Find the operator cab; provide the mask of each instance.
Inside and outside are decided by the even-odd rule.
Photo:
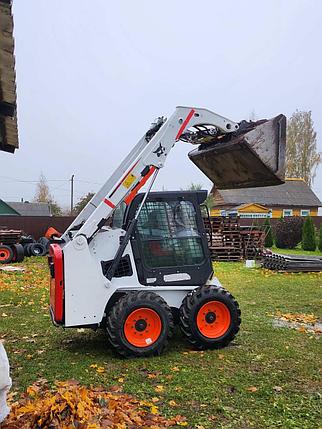
[[[151,192],[148,196],[139,215],[137,225],[131,238],[131,244],[139,280],[142,285],[203,285],[211,276],[213,271],[208,246],[206,233],[200,209],[200,205],[204,202],[207,196],[207,190],[195,191]],[[112,227],[127,229],[128,224],[134,218],[145,194],[138,194],[133,200],[129,207],[122,205],[114,212]]]

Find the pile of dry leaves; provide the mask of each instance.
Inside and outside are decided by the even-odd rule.
[[[277,312],[275,316],[279,318],[282,320],[290,322],[294,322],[306,324],[310,324],[314,325],[318,320],[317,316],[313,314],[295,313],[285,313]]]
[[[13,403],[10,414],[0,429],[25,429],[30,428],[45,429],[97,429],[101,428],[124,429],[146,428],[153,429],[167,428],[177,426],[186,426],[185,418],[178,416],[171,419],[167,419],[161,416],[156,406],[152,403],[138,400],[126,394],[106,390],[102,388],[87,388],[74,381],[57,382],[53,389],[46,388],[44,382],[35,384],[29,387],[19,402]]]

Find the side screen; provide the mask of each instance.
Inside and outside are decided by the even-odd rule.
[[[205,260],[205,256],[203,248],[200,234],[198,230],[195,206],[189,201],[185,201],[173,200],[171,201],[147,201],[144,205],[139,216],[137,228],[138,243],[142,257],[144,265],[149,269],[160,267],[177,267],[190,265],[199,265]]]

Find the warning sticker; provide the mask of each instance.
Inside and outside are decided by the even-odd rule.
[[[124,187],[129,188],[133,183],[136,179],[136,176],[130,173],[124,180],[122,183]]]

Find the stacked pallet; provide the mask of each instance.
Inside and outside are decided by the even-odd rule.
[[[0,243],[5,245],[9,245],[14,244],[19,242],[22,234],[22,231],[20,230],[12,230],[0,229]]]
[[[264,247],[265,237],[265,231],[257,229],[246,227],[241,230],[241,234],[243,243],[243,255],[244,259],[255,259],[259,257]]]
[[[210,238],[209,243],[209,247],[212,259],[216,261],[239,261],[242,259],[256,259],[261,256],[264,248],[265,235],[265,231],[262,230],[253,226],[247,227],[241,227],[238,216],[233,217],[210,217],[210,219],[204,219],[205,226],[207,234]]]
[[[318,272],[322,271],[322,257],[317,257],[302,255],[282,255],[273,253],[264,255],[262,262],[262,267],[268,269],[277,271],[288,272]]]
[[[210,250],[212,259],[218,261],[240,261],[243,256],[243,251],[241,233],[240,235],[239,221],[237,217],[213,217],[211,220],[212,237],[211,235]]]

